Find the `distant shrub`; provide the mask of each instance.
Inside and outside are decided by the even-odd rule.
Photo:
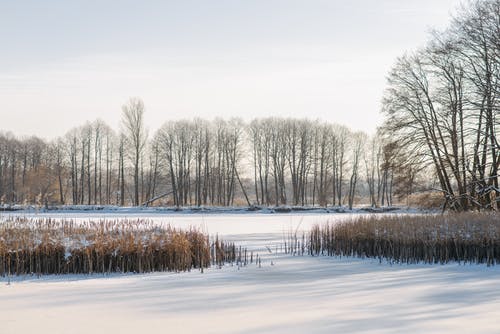
[[[425,209],[438,209],[442,208],[443,204],[443,194],[436,192],[425,192],[423,193],[412,194],[408,200],[409,206],[414,207]]]

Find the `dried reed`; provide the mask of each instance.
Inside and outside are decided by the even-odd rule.
[[[210,244],[209,236],[202,233],[196,229],[181,230],[170,227],[159,226],[145,220],[108,220],[90,221],[81,223],[70,220],[35,219],[18,218],[0,223],[0,276],[30,274],[34,275],[71,273],[76,274],[125,272],[186,271],[196,268],[202,269],[210,266],[212,261],[220,266],[227,262],[235,261],[237,254],[235,245],[218,240]]]
[[[351,256],[385,259],[392,263],[447,263],[451,261],[467,263],[484,263],[489,266],[500,263],[500,215],[496,213],[470,213],[466,214],[453,214],[438,216],[380,216],[358,217],[350,221],[337,224],[315,225],[308,234],[307,248],[310,255]]]

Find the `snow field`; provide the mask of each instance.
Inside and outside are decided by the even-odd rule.
[[[0,282],[0,334],[34,333],[131,333],[150,332],[173,333],[434,333],[499,333],[500,325],[496,323],[500,315],[500,268],[481,265],[391,265],[368,259],[313,257],[276,254],[274,248],[282,242],[284,233],[295,230],[308,229],[312,224],[350,218],[338,215],[212,215],[208,216],[190,215],[175,216],[154,215],[148,217],[159,223],[164,222],[177,227],[199,226],[210,233],[257,251],[263,258],[261,267],[254,264],[239,268],[235,265],[208,269],[203,274],[196,270],[184,273],[158,273],[138,275],[92,275],[46,276],[39,279],[27,277],[14,278],[10,285],[4,280]],[[51,213],[51,217],[60,218],[88,219],[88,214],[65,214],[58,216]],[[110,214],[107,218],[123,218]]]

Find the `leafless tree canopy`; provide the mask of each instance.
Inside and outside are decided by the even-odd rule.
[[[378,136],[369,140],[366,134],[353,132],[343,126],[302,119],[271,118],[259,119],[246,123],[239,119],[218,119],[211,121],[199,119],[166,122],[148,141],[143,124],[144,106],[140,100],[132,99],[123,108],[123,123],[120,133],[116,133],[102,121],[98,120],[69,131],[67,135],[49,143],[37,138],[18,139],[8,134],[0,134],[0,195],[3,204],[86,204],[204,206],[258,205],[262,206],[289,205],[352,206],[369,197],[366,203],[375,206],[392,204],[392,177],[393,165],[384,164],[383,138]],[[371,153],[369,144],[379,147],[377,152]],[[393,152],[385,151],[387,159]]]
[[[427,165],[432,166],[437,180],[436,189],[443,193],[446,205],[456,210],[485,209],[496,209],[500,196],[499,180],[500,148],[498,140],[498,121],[500,88],[500,0],[485,0],[472,3],[455,17],[449,29],[440,33],[436,33],[426,46],[415,52],[400,57],[389,75],[384,102],[384,111],[387,117],[384,130],[400,148],[402,154],[414,159],[413,167],[418,168]]]
[[[139,98],[132,98],[122,107],[122,111],[123,119],[122,117],[123,132],[129,144],[131,161],[133,165],[133,169],[134,173],[133,177],[134,185],[134,191],[133,204],[138,207],[139,203],[139,181],[140,165],[142,162],[142,155],[146,144],[147,136],[144,126],[144,103]]]

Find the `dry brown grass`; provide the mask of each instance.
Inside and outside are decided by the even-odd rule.
[[[407,216],[372,216],[358,217],[349,222],[313,227],[308,236],[308,251],[310,255],[351,256],[385,259],[391,262],[402,263],[447,263],[451,261],[470,263],[484,263],[491,266],[500,262],[500,215],[496,213],[462,213],[462,214]]]
[[[80,223],[69,220],[63,221],[47,219],[35,220],[16,218],[18,219],[0,223],[0,276],[32,274],[40,275],[44,274],[134,272],[138,273],[160,271],[185,271],[197,268],[202,270],[210,265],[214,253],[214,261],[221,265],[236,258],[236,246],[218,240],[211,244],[208,236],[193,228],[186,230],[179,230],[169,226],[161,227],[144,220],[105,220]]]
[[[423,209],[438,209],[442,208],[443,204],[443,194],[436,192],[425,192],[423,193],[419,193],[410,195],[409,201],[408,203],[410,207],[415,207]],[[402,201],[406,204],[406,200]]]

